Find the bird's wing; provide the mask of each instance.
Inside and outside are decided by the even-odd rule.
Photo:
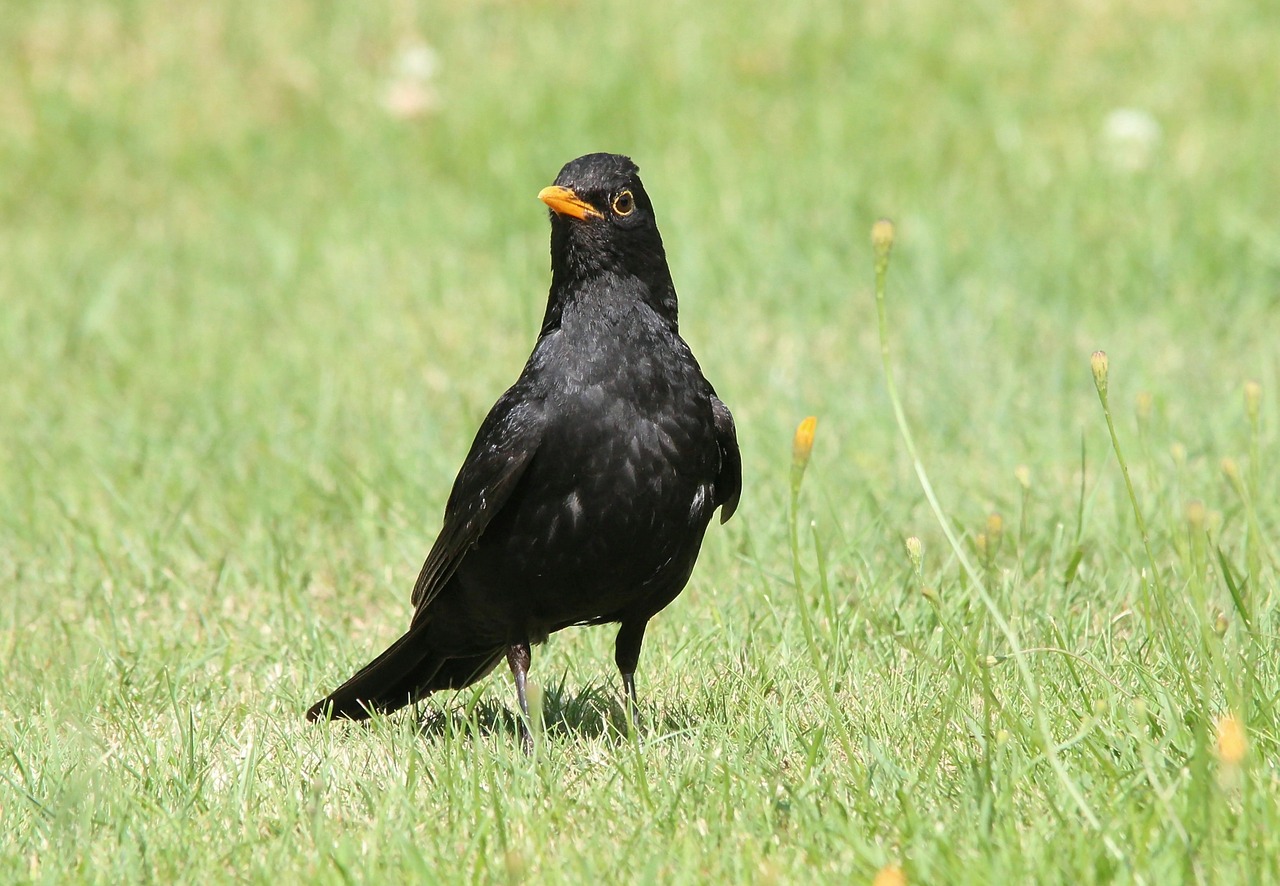
[[[741,491],[741,458],[736,436],[736,429],[732,415],[727,406],[713,393],[711,398],[717,442],[720,452],[720,466],[715,482],[715,504],[721,508],[720,523],[726,523],[737,508]]]
[[[507,391],[494,406],[482,424],[455,481],[445,509],[443,526],[421,570],[410,599],[419,614],[431,602],[452,576],[468,550],[477,542],[493,518],[506,504],[541,442],[545,422],[542,402],[517,385]]]

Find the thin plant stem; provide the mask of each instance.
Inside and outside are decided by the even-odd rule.
[[[797,594],[802,627],[806,644],[822,691],[836,728],[838,739],[850,766],[855,760],[853,743],[846,724],[844,714],[837,700],[824,657],[818,643],[812,615],[804,598],[804,580],[800,552],[798,511],[800,492],[813,441],[817,420],[811,416],[801,423],[795,434],[790,485],[789,533],[793,578]]]
[[[1082,816],[1092,829],[1102,835],[1102,840],[1109,853],[1117,860],[1124,860],[1124,854],[1112,838],[1103,831],[1101,821],[1064,765],[1040,703],[1040,692],[1015,632],[988,591],[982,576],[970,560],[955,534],[935,493],[919,454],[899,396],[892,369],[886,319],[885,287],[893,236],[893,223],[883,218],[873,227],[873,244],[875,248],[875,289],[878,329],[885,382],[899,432],[927,501],[946,539],[997,628],[1006,640],[1028,696],[1045,758]]]

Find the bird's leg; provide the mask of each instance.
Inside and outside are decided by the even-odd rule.
[[[637,666],[647,621],[623,622],[616,639],[615,648],[615,660],[621,674],[627,697],[626,704],[628,732],[638,727],[639,717],[638,701],[634,676]]]
[[[531,659],[531,649],[526,641],[510,645],[507,650],[507,661],[515,680],[517,694],[521,715],[518,719],[522,747],[526,755],[533,754],[533,738],[530,729],[530,714],[527,693],[527,674]]]
[[[626,706],[629,731],[638,725],[639,717],[638,701],[634,673],[623,673],[622,678],[626,695]]]

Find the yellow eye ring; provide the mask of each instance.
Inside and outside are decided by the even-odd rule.
[[[612,210],[619,216],[625,216],[629,215],[634,211],[635,203],[631,190],[623,190],[614,197],[611,204]]]

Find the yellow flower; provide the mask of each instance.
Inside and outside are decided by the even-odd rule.
[[[893,245],[895,234],[895,227],[893,221],[887,218],[881,218],[873,224],[871,235],[873,248],[877,257],[887,256]]]
[[[1194,532],[1199,532],[1203,530],[1205,526],[1207,517],[1207,511],[1203,503],[1198,500],[1193,500],[1188,502],[1185,508],[1185,517],[1189,527]]]
[[[999,548],[1003,534],[1003,519],[1001,515],[993,512],[988,516],[987,523],[986,534],[988,538],[989,544],[993,551]]]
[[[1217,754],[1222,763],[1228,766],[1238,766],[1243,760],[1249,747],[1245,727],[1233,713],[1227,713],[1217,719],[1215,724],[1216,736]]]
[[[809,460],[814,442],[817,420],[816,416],[811,416],[804,419],[798,426],[793,439],[793,465],[803,470]]]
[[[1240,478],[1240,473],[1238,463],[1232,458],[1226,457],[1221,460],[1220,466],[1223,473],[1233,484],[1239,482]]]
[[[907,886],[907,879],[901,868],[897,864],[890,863],[881,868],[875,876],[872,882],[872,886]]]
[[[1259,383],[1251,380],[1246,382],[1244,386],[1244,395],[1246,414],[1251,422],[1256,423],[1260,412],[1261,396],[1261,387]]]
[[[1144,422],[1150,418],[1153,408],[1153,397],[1151,392],[1143,391],[1138,393],[1135,399],[1135,406],[1138,419]]]

